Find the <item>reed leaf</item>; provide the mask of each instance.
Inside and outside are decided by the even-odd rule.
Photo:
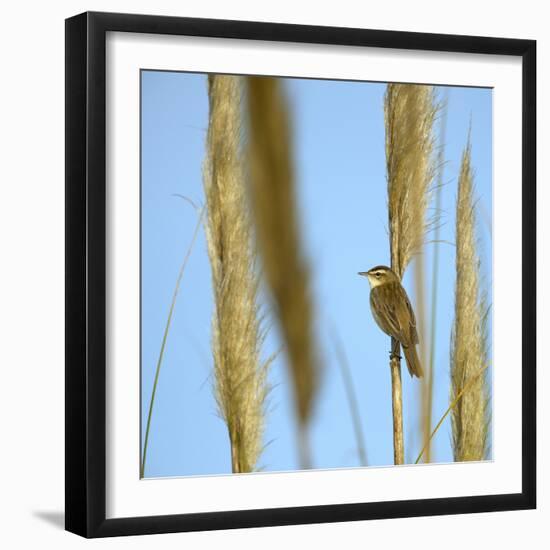
[[[207,137],[207,153],[204,169],[204,185],[207,209],[207,243],[212,273],[212,283],[215,303],[212,343],[214,363],[215,395],[220,413],[227,426],[231,448],[232,472],[252,472],[256,467],[263,445],[265,401],[267,393],[267,370],[269,362],[262,362],[260,356],[262,333],[258,316],[257,297],[258,282],[255,273],[250,224],[246,201],[240,145],[240,103],[242,84],[238,76],[208,76],[209,122]]]
[[[306,469],[312,465],[307,436],[307,428],[312,414],[314,399],[318,385],[317,359],[315,353],[313,322],[314,312],[310,289],[310,270],[302,249],[299,228],[299,215],[295,195],[288,109],[278,79],[265,77],[248,77],[247,98],[248,98],[250,191],[255,223],[257,242],[267,283],[271,293],[288,358],[287,362],[294,390],[294,399],[298,425],[298,444],[301,466]]]
[[[419,351],[418,355],[423,369],[423,375],[420,380],[419,395],[419,430],[421,441],[427,441],[431,431],[431,414],[428,414],[428,408],[431,406],[430,387],[431,372],[425,368],[429,366],[428,353],[426,305],[426,288],[425,259],[423,251],[423,244],[420,245],[421,250],[415,258],[414,263],[415,313],[419,343]],[[430,445],[425,454],[425,461],[429,462],[431,458],[431,449]]]
[[[357,450],[360,465],[364,467],[368,466],[367,452],[362,430],[362,426],[359,409],[359,403],[357,398],[352,375],[352,372],[343,343],[341,340],[335,327],[333,326],[331,331],[339,367],[341,372],[351,417],[356,440]]]
[[[439,268],[440,224],[438,219],[434,223],[433,236],[430,240],[433,245],[433,256],[432,261],[429,333],[429,345],[427,339],[427,329],[424,338],[420,337],[423,363],[428,366],[425,370],[425,376],[422,380],[421,394],[420,429],[422,436],[422,441],[426,442],[427,446],[424,453],[424,462],[428,463],[432,461],[431,442],[434,386],[435,374],[434,365],[435,361],[437,330],[438,325],[437,316]],[[443,97],[438,106],[439,116],[439,131],[436,168],[437,176],[437,184],[434,191],[435,199],[435,217],[439,218],[441,210],[442,192],[444,181],[445,153],[446,125],[447,119],[448,89],[444,88]]]
[[[487,341],[485,323],[487,309],[479,289],[479,260],[476,248],[476,219],[474,207],[474,182],[471,161],[471,145],[469,140],[462,157],[458,186],[456,221],[456,260],[455,315],[451,346],[451,399],[455,398],[469,381],[487,362]],[[488,444],[489,396],[487,376],[478,377],[469,390],[457,404],[452,413],[453,448],[455,461],[472,461],[482,460],[486,457]]]

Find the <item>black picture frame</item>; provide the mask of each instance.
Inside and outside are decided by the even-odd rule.
[[[433,34],[188,18],[88,12],[66,19],[66,530],[87,537],[98,537],[376,519],[528,509],[536,507],[536,41],[530,40]],[[519,56],[522,61],[523,118],[522,123],[522,309],[522,489],[521,493],[465,497],[217,512],[106,519],[105,509],[106,359],[106,236],[105,143],[106,133],[105,88],[106,84],[105,43],[108,31],[341,45]]]

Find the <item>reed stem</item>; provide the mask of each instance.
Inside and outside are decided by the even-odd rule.
[[[391,267],[401,281],[412,256],[420,251],[424,241],[426,231],[430,224],[426,217],[433,177],[433,164],[432,160],[433,142],[432,128],[437,108],[434,101],[433,87],[409,84],[388,84],[384,100],[385,134],[389,232]],[[401,366],[399,352],[399,342],[392,338],[390,365],[392,384],[392,395],[394,458],[395,464],[404,464],[403,408],[402,401]]]
[[[437,317],[437,298],[439,269],[440,235],[440,223],[435,223],[433,242],[434,242],[431,284],[431,297],[429,351],[428,360],[428,366],[422,386],[423,396],[422,402],[423,410],[423,428],[424,440],[428,442],[424,462],[430,463],[432,459],[430,434],[432,429],[433,413],[433,401],[435,374],[434,368],[436,347]],[[441,113],[439,131],[439,141],[437,161],[437,184],[435,192],[435,207],[436,217],[441,212],[442,194],[442,189],[444,181],[444,159],[448,95],[448,89],[445,87],[444,96],[440,108]]]
[[[308,426],[302,423],[299,423],[297,431],[297,444],[299,460],[301,469],[311,469],[312,467],[311,448],[309,438],[309,433]]]
[[[390,367],[392,386],[392,405],[393,427],[394,463],[396,465],[404,464],[404,448],[403,425],[403,406],[402,391],[401,368],[400,359],[398,356],[400,349],[400,345],[398,341],[392,338],[391,341],[392,356],[390,360]]]

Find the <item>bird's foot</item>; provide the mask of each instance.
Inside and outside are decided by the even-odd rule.
[[[402,356],[398,353],[397,353],[392,350],[392,351],[389,352],[390,360],[397,359],[397,360],[401,360]]]

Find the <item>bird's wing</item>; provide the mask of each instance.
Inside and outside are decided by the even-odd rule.
[[[418,337],[416,327],[416,321],[412,307],[405,291],[400,283],[390,284],[392,283],[375,287],[371,292],[371,306],[377,322],[383,331],[397,339],[403,346],[407,347],[418,343]]]
[[[405,293],[406,299],[407,307],[409,311],[410,319],[410,328],[411,342],[415,345],[419,343],[416,321],[414,312],[412,307],[408,298]]]
[[[399,283],[399,287],[396,291],[401,295],[401,299],[397,301],[396,316],[398,318],[401,335],[400,341],[405,347],[418,344],[418,335],[416,327],[416,322],[415,315],[407,295],[403,287]]]
[[[401,341],[402,333],[398,313],[393,304],[394,301],[391,296],[392,292],[388,285],[382,285],[372,289],[371,294],[371,308],[378,324],[383,331]]]

